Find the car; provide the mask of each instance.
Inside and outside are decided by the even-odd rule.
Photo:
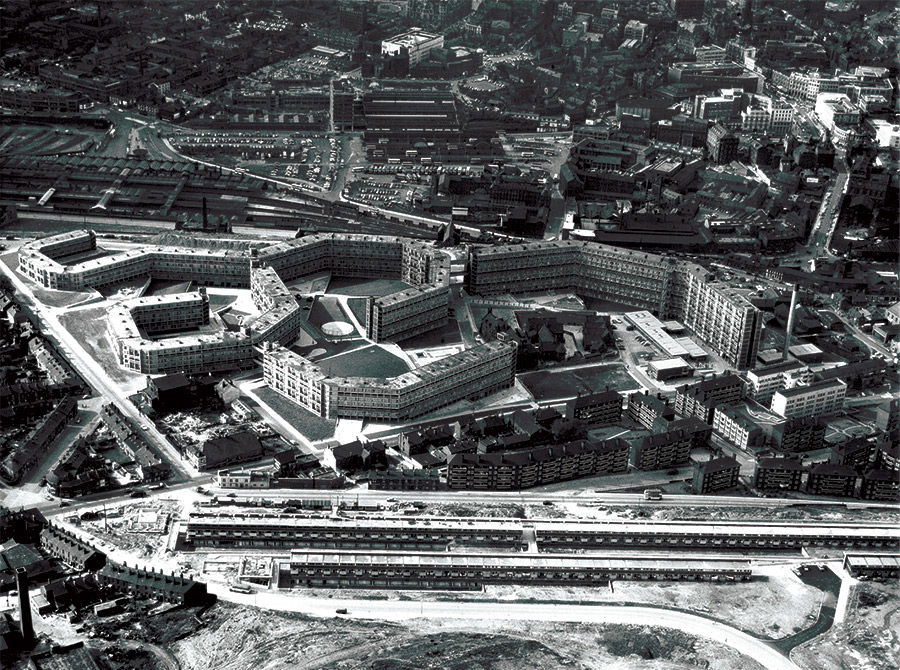
[[[70,505],[70,503],[65,501],[60,501],[58,507],[62,508],[69,507]]]
[[[147,424],[141,424],[140,427],[143,430],[149,430],[149,425]]]
[[[554,504],[554,502],[550,500],[544,500],[542,504],[546,506],[553,506]]]
[[[388,498],[386,501],[386,502],[393,503],[399,502],[397,498]]]
[[[345,615],[349,613],[348,612],[347,608],[339,608],[335,610],[337,614],[341,614]]]
[[[131,498],[143,498],[149,496],[146,490],[140,489],[136,489],[129,494]]]

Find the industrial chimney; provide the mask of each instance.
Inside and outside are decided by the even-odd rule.
[[[788,357],[788,351],[791,343],[791,339],[795,318],[795,311],[797,306],[798,290],[796,283],[793,287],[789,310],[788,319],[786,327],[785,340],[783,351],[783,359],[786,361]]]
[[[25,568],[19,567],[16,571],[16,579],[18,592],[20,624],[23,641],[26,648],[32,647],[35,641],[31,610],[30,605],[28,577]]]

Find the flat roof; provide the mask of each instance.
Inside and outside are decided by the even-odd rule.
[[[723,535],[820,537],[818,536],[895,537],[894,524],[808,523],[794,520],[790,523],[747,522],[739,523],[644,521],[576,521],[556,520],[524,521],[519,519],[480,519],[445,517],[417,517],[413,519],[400,517],[358,517],[352,518],[304,517],[254,514],[216,514],[190,513],[188,517],[188,531],[191,526],[230,526],[287,528],[336,531],[342,529],[365,531],[380,528],[398,531],[413,529],[420,531],[431,529],[467,529],[472,531],[519,532],[527,525],[539,533],[563,533],[567,532],[605,535],[626,533],[645,534],[704,535],[708,536]]]
[[[301,563],[306,566],[346,565],[351,566],[380,565],[395,565],[413,568],[418,567],[503,568],[515,569],[544,568],[596,570],[600,571],[636,569],[652,571],[660,571],[677,569],[740,572],[749,573],[751,569],[749,561],[681,558],[676,559],[643,557],[611,558],[597,558],[573,555],[474,553],[420,552],[383,552],[359,551],[333,552],[294,550],[291,554],[291,563]]]

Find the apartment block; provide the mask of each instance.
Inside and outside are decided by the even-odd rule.
[[[798,361],[790,361],[748,370],[744,375],[747,381],[748,394],[755,400],[761,404],[768,406],[775,392],[783,389],[792,388],[798,385],[807,384],[813,381],[813,375],[810,369]]]
[[[517,345],[511,342],[490,342],[452,355],[393,378],[330,377],[312,362],[285,348],[269,345],[264,349],[263,366],[265,381],[272,389],[311,412],[326,418],[351,418],[396,421],[412,418],[464,398],[475,399],[511,386],[514,382]]]
[[[893,502],[900,500],[900,473],[892,470],[875,469],[867,472],[862,476],[860,491],[860,498],[868,500],[879,500]]]
[[[566,406],[566,414],[567,418],[573,418],[595,426],[615,424],[619,422],[622,416],[623,400],[622,396],[616,391],[606,391],[585,395],[581,395],[569,401]]]
[[[843,497],[850,497],[854,495],[858,476],[855,470],[849,466],[835,465],[827,463],[823,463],[813,467],[810,472],[807,483],[807,491],[817,495]]]
[[[757,421],[753,413],[746,402],[739,402],[717,406],[714,411],[713,422],[713,431],[730,443],[744,450],[761,447],[766,444],[766,436],[764,431]]]
[[[739,401],[743,398],[744,390],[744,382],[739,376],[732,374],[710,379],[691,385],[685,385],[678,387],[675,398],[674,409],[677,414],[684,417],[695,417],[707,423],[712,425],[714,412],[718,406]]]
[[[585,477],[628,472],[629,444],[619,437],[599,443],[580,441],[571,443],[546,446],[521,452],[481,454],[461,453],[452,457],[448,464],[447,484],[449,489],[492,490],[514,490]]]
[[[562,240],[474,248],[470,249],[467,291],[481,295],[504,293],[522,294],[553,290],[569,290],[589,298],[636,306],[665,318],[678,319],[737,368],[747,368],[755,364],[762,324],[759,310],[748,301],[747,292],[716,280],[714,274],[700,266],[668,257],[575,240]]]
[[[629,394],[627,402],[627,417],[648,429],[652,429],[658,420],[671,421],[675,419],[675,410],[669,403],[668,399],[658,395],[654,396],[645,391]]]
[[[842,409],[847,389],[847,384],[840,380],[828,380],[794,388],[776,391],[771,400],[771,410],[782,417],[800,417],[819,416],[832,414]]]
[[[448,316],[450,287],[441,285],[426,285],[405,290],[385,296],[369,298],[366,328],[369,339],[377,342],[388,341],[399,341],[434,329],[444,324]]]
[[[806,469],[799,460],[790,458],[760,458],[755,466],[754,485],[757,489],[766,490],[800,490],[804,473]]]
[[[692,432],[682,429],[677,429],[671,431],[649,435],[632,444],[630,460],[632,466],[639,470],[655,470],[681,466],[689,463],[691,450],[694,444],[694,436]]]
[[[738,485],[740,466],[737,460],[732,457],[722,457],[703,462],[695,463],[692,484],[694,493],[701,495],[734,488]]]

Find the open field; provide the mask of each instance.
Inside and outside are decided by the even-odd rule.
[[[459,324],[456,320],[451,318],[442,326],[416,336],[403,340],[399,344],[405,349],[413,349],[433,347],[437,347],[462,343],[462,338],[459,329]]]

